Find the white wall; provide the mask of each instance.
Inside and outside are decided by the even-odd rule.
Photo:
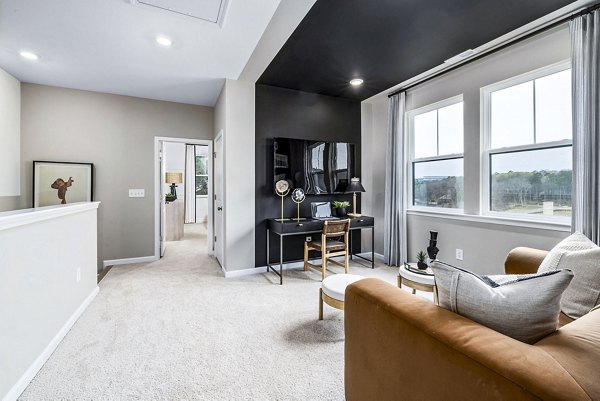
[[[79,315],[97,292],[96,260],[97,256],[97,203],[83,203],[63,206],[56,206],[25,211],[0,213],[0,400],[15,400],[49,356]],[[77,282],[77,269],[80,269],[80,280]]]
[[[224,250],[225,270],[230,271],[250,268],[254,266],[255,254],[255,135],[255,84],[251,82],[239,81],[227,79],[215,108],[215,137],[222,129],[224,133],[224,189],[225,203],[223,208],[225,244]]]
[[[464,98],[465,192],[465,214],[479,214],[479,207],[481,166],[480,157],[480,88],[493,83],[570,58],[570,39],[567,25],[564,25],[519,43],[459,68],[407,91],[407,109],[410,110],[461,94]],[[469,222],[453,219],[445,219],[411,215],[408,219],[408,244],[409,258],[414,259],[416,251],[427,247],[428,230],[439,230],[440,259],[483,273],[502,273],[504,257],[509,250],[516,246],[527,246],[549,249],[569,233],[563,231],[505,226],[496,224]],[[385,183],[376,172],[385,173],[385,146],[387,135],[387,100],[363,108],[363,118],[372,120],[371,124],[365,127],[362,141],[370,143],[371,155],[362,155],[369,160],[369,167],[373,173],[364,182],[365,187],[370,186],[375,188],[362,196],[373,212],[384,209],[384,199],[379,195],[385,191]],[[376,250],[383,247],[383,232],[378,232],[376,238]],[[464,249],[464,261],[456,261],[455,248]]]
[[[185,143],[167,142],[163,142],[163,154],[165,165],[165,173],[169,172],[180,173],[182,174],[182,183],[178,184],[176,189],[178,198],[183,201],[185,194],[185,151],[186,147]],[[160,178],[163,183],[164,187],[163,193],[169,193],[171,183],[164,182],[165,177]]]
[[[21,90],[19,81],[0,68],[0,183],[0,211],[10,209],[13,204],[17,205],[18,199],[14,198],[20,196],[21,192],[20,181],[20,154]],[[3,197],[13,197],[7,199]]]

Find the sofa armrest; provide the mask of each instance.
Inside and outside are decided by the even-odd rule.
[[[562,399],[579,400],[589,399],[569,374],[550,355],[534,346],[519,342],[377,279],[364,279],[348,287],[345,296],[345,385],[347,401],[390,400],[483,400],[531,400],[535,399],[556,400]]]
[[[524,247],[517,247],[510,251],[505,261],[505,270],[506,274],[531,274],[536,273],[540,265],[548,253],[548,251]]]

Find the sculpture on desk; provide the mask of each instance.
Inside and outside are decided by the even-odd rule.
[[[429,259],[430,263],[436,260],[439,250],[437,247],[437,242],[438,232],[436,231],[430,231],[430,234],[429,245],[427,248],[427,252]]]
[[[281,222],[290,220],[288,218],[284,218],[284,197],[287,196],[290,191],[290,185],[288,181],[284,180],[280,180],[276,182],[275,187],[275,192],[281,199],[281,218],[274,220]]]
[[[65,181],[61,178],[56,179],[51,185],[51,188],[59,190],[58,191],[58,197],[61,201],[61,204],[65,204],[67,203],[66,198],[66,192],[68,187],[72,186],[72,185],[74,181],[70,176],[68,181]]]

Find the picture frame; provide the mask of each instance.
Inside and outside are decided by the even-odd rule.
[[[33,179],[32,204],[34,208],[81,202],[93,202],[94,177],[94,169],[93,163],[69,162],[43,161],[33,161]]]

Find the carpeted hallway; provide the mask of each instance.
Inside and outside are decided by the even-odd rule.
[[[317,321],[320,276],[317,272],[287,271],[284,286],[277,285],[275,274],[260,274],[234,279],[225,279],[217,262],[206,254],[202,225],[186,226],[186,237],[184,241],[170,243],[164,258],[154,263],[113,267],[100,284],[100,293],[22,395],[21,400],[343,400],[343,313],[325,305],[325,321]],[[366,276],[377,276],[395,284],[397,269],[382,265],[373,270],[354,262],[350,272]]]

